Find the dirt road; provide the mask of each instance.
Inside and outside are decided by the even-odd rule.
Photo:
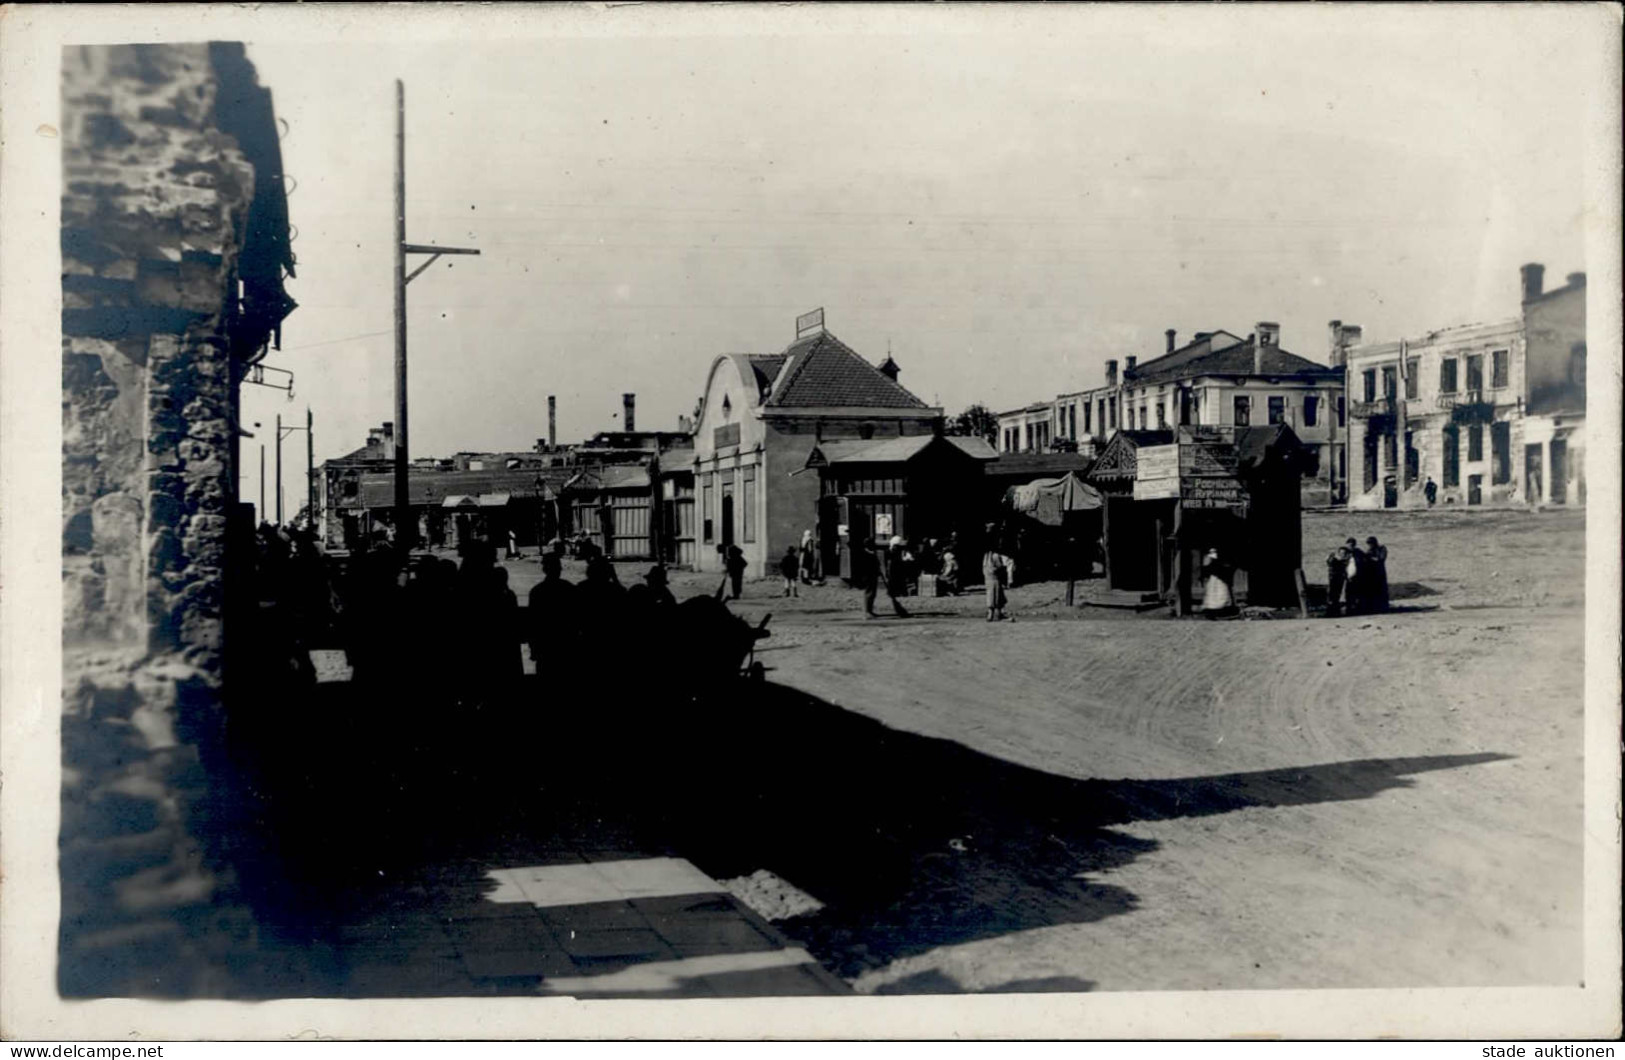
[[[768,870],[826,906],[777,925],[864,992],[1535,985],[1577,983],[1581,972],[1582,834],[1583,513],[1429,512],[1306,514],[1304,557],[1310,582],[1324,581],[1324,554],[1347,536],[1386,543],[1396,612],[1375,617],[1208,622],[1062,605],[1063,586],[1049,582],[1012,589],[1013,624],[983,623],[980,597],[907,601],[912,618],[864,621],[857,592],[837,586],[804,588],[797,600],[780,599],[777,580],[752,582],[734,609],[753,621],[771,611],[773,635],[760,654],[775,692],[760,703],[761,731],[741,736],[766,765],[766,782],[741,777],[719,794],[745,829],[705,866],[718,875]],[[675,574],[677,595],[715,591],[715,577]],[[514,565],[521,597],[535,563]],[[746,804],[777,808],[752,819]]]
[[[773,610],[769,679],[904,732],[951,741],[987,759],[1066,779],[1117,782],[1113,797],[1130,808],[1108,832],[1136,853],[1078,878],[1112,890],[1111,906],[1045,925],[1043,912],[1012,907],[1061,883],[1052,879],[987,902],[983,913],[1020,929],[948,932],[946,944],[845,963],[859,991],[1340,987],[1571,984],[1580,977],[1582,749],[1583,518],[1572,513],[1433,513],[1410,515],[1309,515],[1304,522],[1309,572],[1336,540],[1377,534],[1388,546],[1398,614],[1329,620],[1203,622],[1063,609],[1055,584],[1015,588],[1012,625],[980,622],[977,599],[908,601],[917,617],[864,622],[853,591],[816,588],[797,601],[772,599],[773,583],[755,583],[738,608],[750,618]],[[940,835],[942,856],[951,860],[999,838]],[[821,882],[779,873],[818,898]],[[1030,806],[1033,817],[1070,812],[1066,806]],[[802,924],[811,945],[820,943],[819,923]],[[941,775],[945,790],[963,786],[965,777]],[[1017,857],[1011,874],[1033,867]]]

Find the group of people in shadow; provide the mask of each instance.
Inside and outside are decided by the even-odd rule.
[[[1356,539],[1351,537],[1329,553],[1326,561],[1328,574],[1326,613],[1328,617],[1363,614],[1386,611],[1390,605],[1390,591],[1387,568],[1388,550],[1375,536],[1367,537],[1365,549],[1361,549]]]

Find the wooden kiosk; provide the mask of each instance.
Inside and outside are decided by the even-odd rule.
[[[1313,472],[1314,455],[1285,424],[1253,428],[1181,427],[1174,431],[1119,431],[1086,478],[1106,497],[1103,525],[1108,583],[1114,589],[1156,591],[1183,615],[1191,611],[1192,587],[1206,552],[1214,548],[1237,569],[1236,596],[1252,605],[1291,606],[1297,603],[1296,571],[1301,567],[1300,484],[1304,474]]]

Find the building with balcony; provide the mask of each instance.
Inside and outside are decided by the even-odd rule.
[[[1349,506],[1355,508],[1426,507],[1426,482],[1434,481],[1439,505],[1566,504],[1583,502],[1585,274],[1573,273],[1564,287],[1544,292],[1542,265],[1527,265],[1522,268],[1523,312],[1514,319],[1446,328],[1394,342],[1355,345],[1347,348],[1350,436]]]

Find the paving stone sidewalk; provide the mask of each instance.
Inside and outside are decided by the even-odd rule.
[[[337,948],[343,995],[353,997],[509,996],[526,995],[595,998],[678,998],[849,994],[850,988],[714,880],[680,857],[648,857],[626,849],[563,850],[510,867],[467,861],[434,867],[377,894],[364,911],[338,931]]]

